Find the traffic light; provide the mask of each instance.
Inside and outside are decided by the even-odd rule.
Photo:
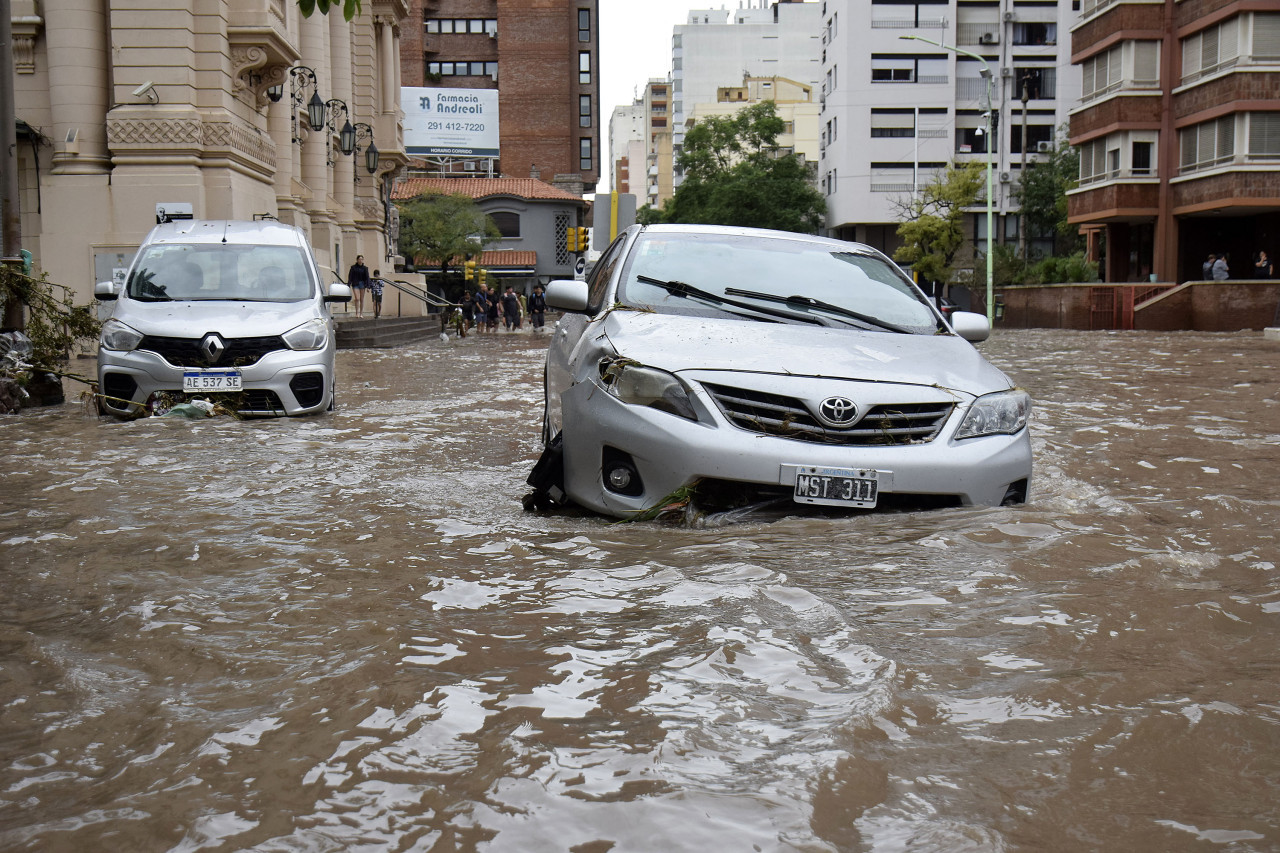
[[[469,282],[475,278],[477,262],[473,260],[467,260],[464,264],[464,280]]]
[[[568,252],[574,253],[579,251],[578,244],[578,229],[574,227],[568,227],[566,230],[566,247]]]
[[[588,229],[581,226],[577,228],[577,241],[578,251],[584,253],[588,251],[589,247],[589,238]]]
[[[487,284],[487,270],[482,268],[478,272],[478,283],[482,285]]]

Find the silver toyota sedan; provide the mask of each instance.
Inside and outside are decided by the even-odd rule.
[[[142,244],[121,287],[114,282],[100,282],[95,289],[96,298],[113,303],[112,316],[103,324],[98,353],[99,410],[120,417],[144,415],[162,399],[168,403],[200,398],[227,404],[246,416],[303,415],[331,408],[334,396],[336,338],[328,303],[351,298],[346,284],[325,284],[303,231],[274,221],[211,221],[183,220],[157,225]]]
[[[636,517],[680,496],[726,507],[767,499],[864,510],[883,505],[995,505],[1026,501],[1032,473],[1028,397],[973,347],[991,333],[985,316],[957,311],[946,318],[893,262],[868,246],[819,237],[765,230],[695,225],[632,226],[607,249],[586,281],[555,281],[546,289],[547,304],[566,312],[553,330],[545,365],[544,452],[530,476],[529,509],[571,503],[615,517]]]

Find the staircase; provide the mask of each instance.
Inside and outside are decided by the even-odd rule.
[[[356,319],[339,314],[334,316],[336,328],[336,343],[338,349],[379,348],[392,348],[435,337],[441,333],[441,322],[439,314],[417,317],[389,317]]]

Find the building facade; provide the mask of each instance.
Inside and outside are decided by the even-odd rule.
[[[1080,93],[1079,70],[1071,65],[1066,35],[1078,15],[1071,0],[922,0],[913,3],[879,0],[824,0],[821,7],[822,120],[820,180],[827,199],[829,231],[834,236],[866,243],[890,254],[901,244],[896,231],[907,203],[949,162],[988,161],[986,114],[991,109],[994,146],[990,153],[997,242],[1018,241],[1018,203],[1014,195],[1023,168],[1052,147]],[[970,217],[972,244],[986,248],[985,204]],[[937,45],[964,50],[969,56]],[[982,75],[984,61],[991,77]]]
[[[519,292],[530,293],[534,285],[545,284],[554,279],[574,278],[577,256],[567,249],[565,235],[569,227],[584,226],[588,203],[580,196],[538,180],[505,178],[410,177],[399,181],[393,190],[397,202],[431,194],[460,194],[468,197],[493,220],[502,236],[496,244],[488,246],[479,261],[502,286],[512,284]]]
[[[341,278],[358,253],[377,260],[391,258],[389,178],[404,164],[396,57],[399,25],[407,10],[402,0],[365,0],[361,16],[348,23],[340,13],[302,17],[294,0],[206,0],[165,4],[151,0],[15,0],[12,13],[22,241],[40,272],[73,289],[78,301],[90,301],[95,282],[117,276],[156,221],[159,209],[200,219],[269,217],[300,226],[309,236],[319,263]],[[312,130],[305,107],[317,96],[320,130]],[[341,150],[348,122],[351,154]]]
[[[409,0],[409,20],[401,41],[400,65],[403,86],[498,89],[500,154],[495,174],[514,178],[539,177],[576,194],[593,192],[602,172],[601,127],[605,122],[599,104],[598,0]],[[437,167],[447,171],[464,165]]]
[[[1228,256],[1231,278],[1251,278],[1258,251],[1280,251],[1280,10],[1267,0],[1169,0],[1140,2],[1084,0],[1082,20],[1072,34],[1073,54],[1083,77],[1082,103],[1071,118],[1071,141],[1080,151],[1080,184],[1069,196],[1069,218],[1088,234],[1090,250],[1101,263],[1106,281],[1182,281],[1203,279],[1202,264],[1209,253]]]
[[[671,157],[678,157],[688,123],[697,104],[716,104],[718,90],[723,87],[740,85],[745,76],[767,78],[782,77],[816,89],[821,78],[821,3],[796,0],[751,0],[737,10],[691,10],[685,24],[676,26],[673,31],[670,111],[671,117]],[[677,172],[673,179],[675,187],[681,182]],[[659,158],[659,171],[668,168]]]
[[[690,113],[690,123],[712,116],[730,116],[745,107],[768,101],[774,104],[778,116],[784,123],[784,129],[776,141],[781,153],[795,153],[813,169],[817,168],[820,152],[820,124],[819,119],[820,105],[815,96],[815,87],[780,77],[747,77],[737,86],[723,86],[718,88],[716,102],[693,104]]]

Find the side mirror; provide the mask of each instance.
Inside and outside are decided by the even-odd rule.
[[[991,327],[985,315],[971,312],[956,311],[951,314],[950,322],[955,333],[969,342],[974,343],[985,341],[990,335]]]
[[[549,283],[546,288],[544,296],[549,307],[571,312],[585,312],[588,306],[588,287],[586,281],[568,280],[557,280]]]
[[[95,284],[94,293],[95,298],[101,301],[114,301],[118,299],[119,294],[113,281],[102,281]]]
[[[351,289],[347,284],[340,282],[335,282],[329,286],[328,294],[324,297],[324,301],[328,303],[341,302],[345,303],[350,301],[352,296]]]

